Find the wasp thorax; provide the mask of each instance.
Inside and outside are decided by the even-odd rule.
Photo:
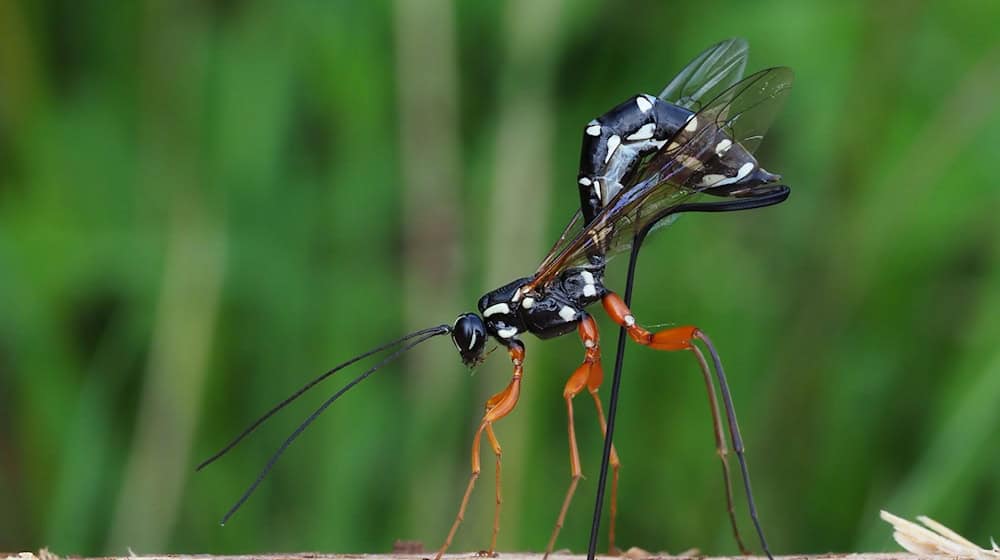
[[[452,339],[464,363],[468,366],[474,366],[482,360],[483,352],[487,339],[487,331],[484,323],[478,315],[473,313],[466,313],[459,316],[455,322],[451,333]]]

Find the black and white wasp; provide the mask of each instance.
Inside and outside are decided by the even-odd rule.
[[[290,444],[338,397],[378,369],[429,338],[449,334],[465,364],[472,367],[483,361],[490,338],[506,349],[514,370],[509,384],[486,402],[486,410],[472,441],[472,471],[455,520],[437,556],[446,552],[461,522],[480,469],[480,444],[484,433],[495,454],[498,482],[501,452],[492,425],[515,409],[520,393],[525,360],[524,334],[529,333],[543,340],[577,331],[584,348],[585,358],[566,383],[563,394],[568,414],[572,477],[545,552],[551,552],[582,473],[573,422],[573,398],[585,389],[591,394],[606,441],[590,553],[593,558],[606,471],[610,462],[612,478],[609,548],[614,550],[617,481],[620,462],[610,440],[626,332],[633,341],[656,350],[693,352],[705,380],[712,411],[716,444],[723,468],[730,517],[739,547],[746,552],[736,525],[725,441],[710,367],[697,341],[708,350],[725,404],[730,435],[739,462],[751,516],[765,552],[770,556],[753,501],[742,443],[720,359],[708,336],[693,325],[652,332],[641,327],[628,306],[638,250],[649,231],[670,223],[679,213],[736,211],[773,205],[785,201],[791,190],[759,165],[753,154],[791,88],[793,73],[786,67],[769,68],[743,78],[749,48],[743,39],[732,39],[715,44],[691,61],[657,96],[639,93],[584,126],[581,161],[577,179],[581,206],[535,272],[484,294],[478,303],[478,313],[462,313],[453,323],[419,330],[371,350],[329,370],[268,411],[219,452],[200,464],[199,469],[218,459],[274,413],[340,369],[371,356],[384,355],[383,359],[331,396],[289,436],[237,503],[224,515],[223,524],[245,502]],[[597,325],[586,309],[598,302],[621,329],[608,421],[597,393],[604,379]],[[604,285],[604,268],[610,256],[632,248],[625,299]],[[489,553],[495,550],[501,506],[498,498]]]

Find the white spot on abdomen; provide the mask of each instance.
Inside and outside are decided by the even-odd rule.
[[[652,103],[647,99],[643,96],[638,96],[635,101],[639,109],[642,113],[648,112],[652,107]]]
[[[607,141],[607,153],[604,162],[608,163],[614,153],[621,144],[621,138],[617,134],[611,136]]]
[[[588,284],[583,287],[582,293],[586,297],[594,297],[597,293],[595,286],[592,284]]]
[[[713,186],[717,184],[727,178],[723,175],[719,174],[707,174],[703,176],[701,181],[701,185],[706,186]]]
[[[736,176],[723,179],[714,183],[713,186],[722,186],[738,182],[747,176],[754,168],[754,163],[748,162],[742,165],[738,171]],[[704,181],[710,176],[706,176],[703,180]]]
[[[636,132],[626,138],[627,140],[632,141],[644,140],[652,138],[656,127],[655,123],[648,123],[639,128]]]

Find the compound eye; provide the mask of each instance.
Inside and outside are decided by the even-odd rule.
[[[454,325],[452,333],[452,339],[463,360],[466,365],[474,365],[480,361],[486,343],[487,335],[485,325],[479,315],[468,313],[459,316]]]

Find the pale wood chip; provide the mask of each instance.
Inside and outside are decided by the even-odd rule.
[[[926,528],[892,514],[884,510],[879,513],[881,518],[892,525],[894,529],[893,538],[906,550],[914,554],[959,556],[975,558],[979,560],[1000,560],[1000,548],[991,540],[993,551],[981,548],[952,530],[930,518],[922,515],[917,518]]]

